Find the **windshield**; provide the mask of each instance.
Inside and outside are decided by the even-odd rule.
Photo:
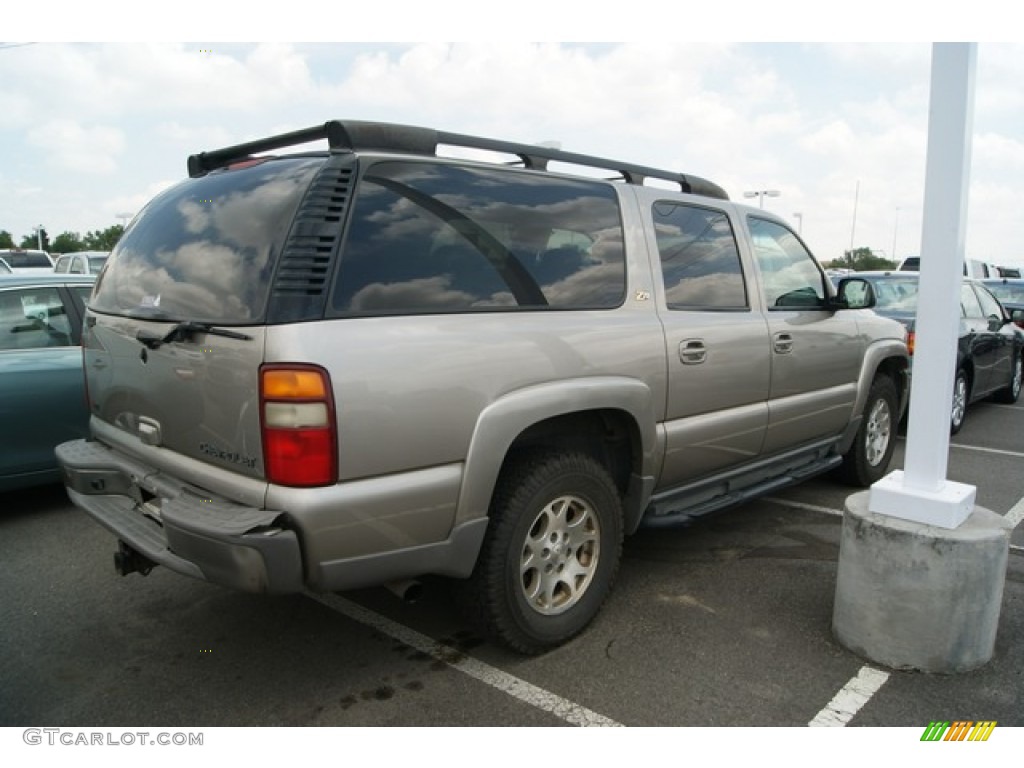
[[[883,309],[912,312],[916,311],[918,288],[919,284],[916,279],[886,279],[873,281],[874,290],[876,295],[876,307]]]
[[[1014,303],[1020,303],[1024,302],[1024,283],[1019,284],[999,283],[987,283],[985,284],[998,300]]]
[[[296,210],[316,170],[323,165],[323,157],[290,157],[232,170],[217,171],[201,178],[187,180],[156,197],[135,219],[118,242],[97,285],[89,308],[98,312],[171,321],[189,320],[214,324],[243,324],[259,322],[265,311],[273,271]]]

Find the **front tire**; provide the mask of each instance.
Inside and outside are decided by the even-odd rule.
[[[474,573],[465,586],[464,605],[483,630],[519,652],[533,654],[558,646],[581,632],[596,616],[610,591],[618,568],[623,537],[621,500],[617,489],[605,467],[584,453],[546,450],[528,453],[512,461],[503,471],[491,505],[489,526]]]
[[[950,425],[950,434],[954,435],[958,433],[962,427],[965,419],[969,393],[969,385],[966,373],[963,369],[958,369],[954,382],[951,408]]]
[[[848,484],[859,487],[868,487],[882,478],[887,470],[895,448],[897,427],[899,415],[898,396],[896,386],[888,376],[875,377],[870,389],[861,424],[854,442],[843,458],[843,462],[839,469],[840,477]]]
[[[1020,395],[1024,378],[1024,351],[1019,351],[1014,357],[1012,367],[1010,383],[1004,388],[997,392],[994,399],[998,402],[1008,404],[1016,403]]]

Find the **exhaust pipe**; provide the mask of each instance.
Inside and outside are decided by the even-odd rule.
[[[119,549],[114,555],[115,571],[122,576],[137,572],[144,576],[148,575],[156,565],[156,564],[140,553],[133,549],[123,541],[119,541]]]
[[[422,585],[419,581],[412,579],[386,583],[385,587],[403,601],[409,603],[414,603],[422,596]]]

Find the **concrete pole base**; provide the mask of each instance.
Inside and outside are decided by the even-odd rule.
[[[869,490],[848,496],[842,529],[833,623],[835,638],[847,649],[869,660],[892,669],[942,673],[964,672],[985,665],[993,655],[1006,574],[1011,526],[1003,517],[977,505],[962,526],[951,530],[874,513],[868,509]]]

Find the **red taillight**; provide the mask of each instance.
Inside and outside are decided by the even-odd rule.
[[[326,371],[316,366],[276,364],[262,366],[260,370],[260,412],[265,469],[268,481],[275,484],[308,487],[334,484],[337,479],[336,421],[329,377]]]
[[[908,331],[906,344],[907,342],[908,351],[911,356],[914,354],[915,336],[916,335],[914,331]]]

